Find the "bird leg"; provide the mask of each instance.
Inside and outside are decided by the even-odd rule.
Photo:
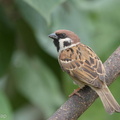
[[[74,95],[78,95],[80,98],[80,94],[77,92],[81,89],[79,88],[75,89],[74,90],[69,96],[70,97],[72,97]]]

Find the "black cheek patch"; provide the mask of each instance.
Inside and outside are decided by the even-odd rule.
[[[63,45],[64,43],[64,47],[67,46],[71,45],[71,43],[67,41],[64,41]]]

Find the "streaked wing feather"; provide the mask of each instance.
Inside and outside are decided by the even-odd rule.
[[[71,76],[77,80],[79,81],[77,82],[81,81],[94,87],[96,87],[101,88],[104,81],[105,76],[105,72],[104,67],[101,61],[97,56],[89,47],[82,44],[78,44],[80,45],[77,45],[77,47],[73,47],[71,51],[71,48],[69,48],[63,51],[61,51],[61,53],[59,57],[60,58],[59,62],[63,70],[67,72]]]

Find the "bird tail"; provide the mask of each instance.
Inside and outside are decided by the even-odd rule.
[[[110,114],[114,113],[115,112],[120,112],[120,106],[117,102],[108,88],[107,85],[103,85],[105,86],[101,89],[99,89],[95,90],[99,96],[101,100],[106,111],[107,112]]]

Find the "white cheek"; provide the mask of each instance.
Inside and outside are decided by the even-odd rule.
[[[59,46],[61,50],[64,46],[63,42],[64,44],[64,41],[63,40],[59,40]]]
[[[65,41],[69,42],[73,42],[72,41],[70,38],[64,38],[66,39],[61,39],[59,40],[59,44],[60,50],[65,49],[64,44]]]

